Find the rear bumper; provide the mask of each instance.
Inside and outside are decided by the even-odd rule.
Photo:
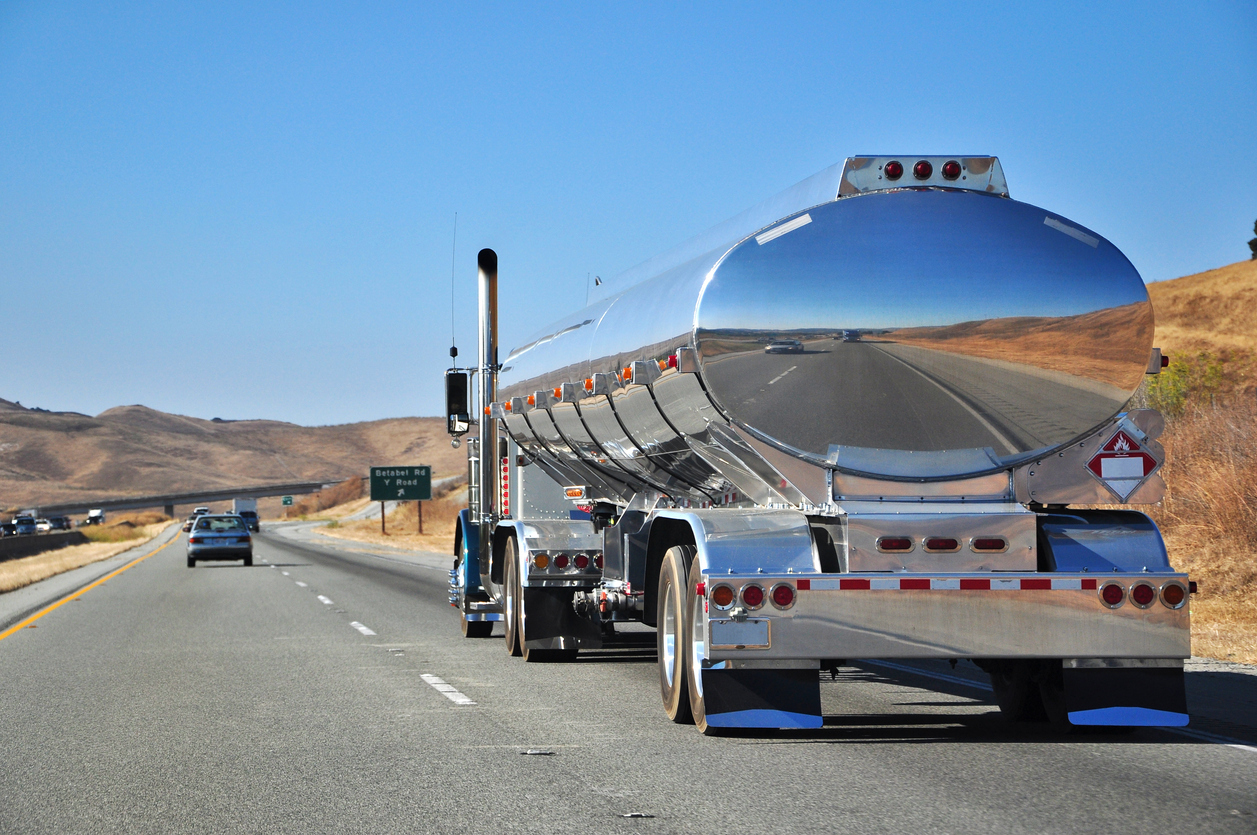
[[[186,555],[191,559],[202,560],[239,560],[251,557],[252,553],[251,546],[232,547],[226,546],[213,546],[189,547]]]
[[[784,583],[796,589],[795,605],[780,611],[769,602],[747,614],[747,625],[729,626],[737,620],[708,604],[707,657],[714,663],[722,660],[771,661],[774,666],[808,665],[820,659],[901,658],[1147,658],[1176,659],[1190,657],[1190,623],[1188,605],[1170,609],[1158,597],[1145,609],[1130,600],[1129,588],[1141,581],[1159,590],[1169,582],[1188,583],[1184,574],[1045,575],[1041,574],[937,576],[877,573],[864,575],[714,576],[707,580],[708,593],[717,584],[755,582],[767,590]],[[1119,582],[1127,592],[1120,606],[1110,609],[1099,596],[1104,584]]]

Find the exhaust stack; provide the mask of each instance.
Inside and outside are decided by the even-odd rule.
[[[497,294],[498,258],[494,250],[486,248],[478,252],[479,340],[479,407],[482,413],[478,416],[479,462],[479,499],[478,516],[481,566],[487,566],[491,550],[491,535],[497,520],[498,477],[497,422],[486,412],[497,397],[497,345],[498,299]]]

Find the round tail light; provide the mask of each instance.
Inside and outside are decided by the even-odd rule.
[[[960,165],[956,160],[952,160],[945,163],[941,168],[941,172],[944,178],[948,180],[955,180],[959,178],[962,170]]]
[[[742,590],[741,595],[742,602],[750,609],[756,609],[762,606],[764,602],[765,594],[764,590],[761,586],[754,584],[746,585]]]
[[[933,172],[932,164],[926,160],[919,160],[913,167],[913,174],[916,179],[921,180],[926,180],[930,178]]]
[[[727,585],[718,585],[711,591],[710,600],[712,604],[721,609],[726,609],[733,605],[735,594],[733,588]]]
[[[1123,587],[1117,583],[1107,583],[1100,589],[1100,594],[1101,598],[1106,605],[1111,608],[1116,608],[1122,604],[1125,597],[1125,593]]]
[[[782,609],[786,609],[792,606],[795,600],[795,591],[793,587],[787,584],[779,584],[771,590],[770,598],[775,606]]]
[[[590,561],[588,555],[580,554],[574,558],[575,567],[580,570],[585,570],[588,566]]]
[[[886,179],[893,181],[897,180],[903,175],[904,171],[903,165],[898,161],[890,161],[884,165],[883,171]]]
[[[1161,591],[1162,604],[1172,609],[1180,608],[1183,604],[1186,597],[1186,593],[1182,585],[1174,582],[1165,584]]]
[[[555,567],[561,570],[566,569],[568,566],[570,561],[568,556],[564,554],[559,554],[554,559]]]
[[[1156,591],[1150,584],[1140,582],[1134,585],[1131,590],[1130,597],[1135,604],[1141,608],[1146,608],[1152,604],[1156,598]]]
[[[550,563],[550,559],[548,555],[544,553],[538,553],[533,558],[533,563],[536,568],[542,570],[547,569]]]
[[[602,554],[595,557],[595,567],[600,570],[603,568],[604,562]]]

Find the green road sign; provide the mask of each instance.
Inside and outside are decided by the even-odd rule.
[[[372,467],[370,471],[370,500],[375,501],[422,501],[431,499],[431,466],[416,466],[414,467]]]
[[[281,504],[286,507],[293,505],[293,498],[290,494],[282,497]]]

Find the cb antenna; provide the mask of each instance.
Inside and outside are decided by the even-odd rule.
[[[457,367],[457,361],[458,351],[455,342],[455,326],[456,322],[455,309],[456,271],[456,251],[457,229],[457,212],[455,212],[451,264],[451,341],[450,356],[454,362],[454,366]]]

